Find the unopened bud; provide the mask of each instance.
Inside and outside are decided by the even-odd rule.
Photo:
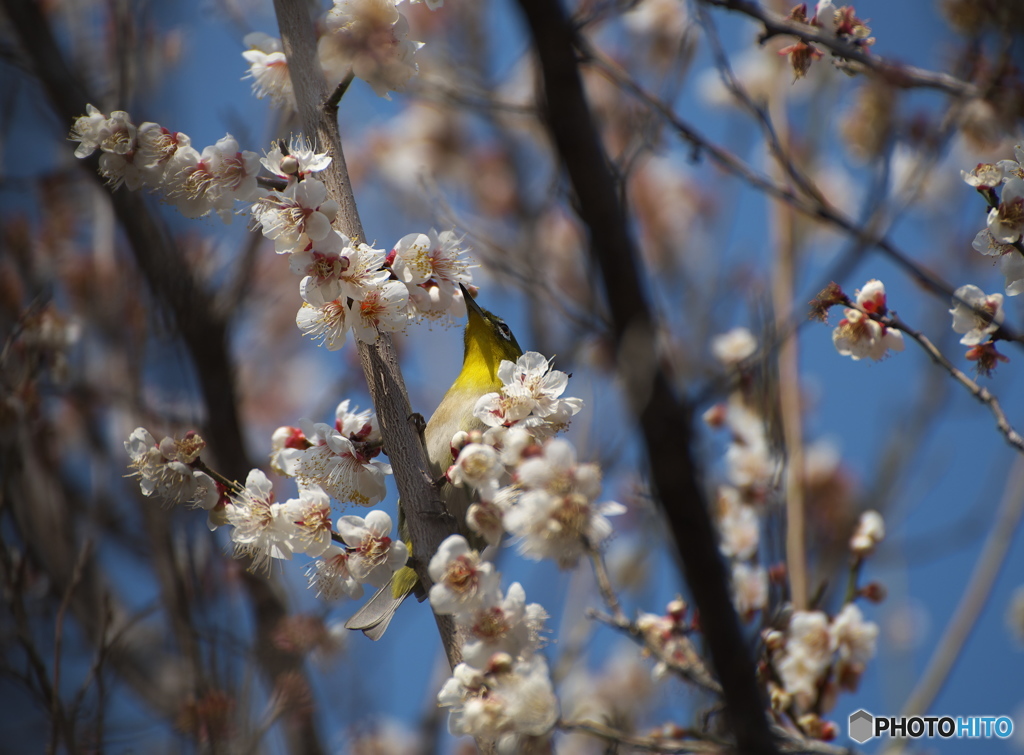
[[[881,582],[871,582],[864,586],[860,590],[860,595],[872,603],[881,603],[887,598],[887,589]]]
[[[299,162],[293,155],[286,155],[281,159],[280,168],[284,174],[293,176],[298,174],[299,170]]]

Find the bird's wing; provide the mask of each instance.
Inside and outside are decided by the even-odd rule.
[[[399,607],[411,592],[405,592],[397,597],[393,596],[392,583],[389,582],[378,590],[345,624],[345,629],[360,630],[370,639],[376,641],[383,635]]]

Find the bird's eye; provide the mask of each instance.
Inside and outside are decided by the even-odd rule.
[[[504,339],[510,341],[512,337],[511,332],[509,328],[505,323],[501,321],[497,321],[496,325],[499,332]]]

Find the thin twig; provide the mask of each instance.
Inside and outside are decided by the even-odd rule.
[[[620,745],[651,752],[662,753],[722,753],[733,752],[729,744],[700,740],[684,740],[677,737],[644,736],[636,736],[594,721],[560,721],[556,727],[567,732],[583,732]]]
[[[54,694],[51,703],[51,720],[55,722],[60,720],[60,712],[61,666],[64,623],[67,610],[72,597],[82,580],[85,568],[92,552],[92,539],[86,539],[80,550],[69,581],[64,591],[56,616],[54,634],[53,686]],[[57,729],[55,725],[51,731],[50,751],[57,752]],[[68,729],[73,731],[73,721],[67,721]],[[69,748],[73,746],[73,742],[67,742]]]
[[[997,426],[1008,442],[1018,451],[1024,452],[1024,439],[1010,424],[998,400],[988,389],[981,386],[951,363],[926,336],[910,327],[896,316],[891,314],[884,318],[877,318],[881,322],[906,334],[921,346],[934,362],[945,369],[956,381],[962,385],[978,400],[987,406],[995,418]]]
[[[766,9],[760,4],[746,0],[701,0],[708,4],[742,13],[761,22],[766,29],[759,39],[762,43],[773,36],[782,35],[797,37],[805,42],[825,47],[841,58],[858,63],[885,80],[888,84],[902,88],[915,88],[936,89],[958,97],[972,98],[982,97],[983,93],[978,86],[945,73],[936,72],[890,61],[824,31],[818,27],[794,21]]]
[[[959,301],[952,286],[918,264],[881,234],[843,214],[827,201],[819,202],[799,195],[792,189],[756,171],[734,154],[711,141],[679,117],[670,106],[648,91],[616,63],[583,41],[579,41],[579,50],[612,81],[661,115],[679,136],[722,168],[772,198],[785,202],[802,214],[833,226],[865,247],[876,248],[903,270],[920,285],[931,293]],[[1024,347],[1024,335],[1004,325],[999,330],[1000,338]],[[974,310],[972,305],[962,302]]]

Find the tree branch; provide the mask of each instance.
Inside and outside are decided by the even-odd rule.
[[[374,344],[358,343],[361,363],[377,413],[386,451],[392,464],[415,554],[428,554],[415,559],[415,567],[422,585],[428,590],[432,582],[427,571],[429,555],[435,553],[441,542],[456,531],[445,515],[445,509],[434,486],[423,444],[411,421],[412,411],[391,336],[382,333]],[[320,173],[331,195],[342,205],[335,224],[347,237],[365,239],[344,157],[337,119],[337,103],[330,94],[316,55],[316,40],[307,4],[299,0],[275,0],[274,5],[301,118],[307,133],[321,149],[326,149],[332,157],[332,165]],[[435,615],[446,654],[452,667],[461,661],[461,651],[456,640],[455,627],[451,617]]]
[[[727,724],[741,751],[748,753],[773,753],[778,752],[767,723],[765,703],[755,679],[754,666],[730,598],[726,569],[720,556],[693,452],[694,438],[691,411],[675,394],[657,356],[655,323],[647,304],[636,251],[597,130],[584,95],[576,61],[574,33],[560,3],[553,0],[520,0],[539,58],[543,83],[543,107],[552,139],[575,193],[580,217],[588,228],[590,257],[601,271],[606,300],[611,314],[618,372],[631,408],[641,426],[654,488],[674,537],[679,559],[701,616],[704,633],[725,699]]]

